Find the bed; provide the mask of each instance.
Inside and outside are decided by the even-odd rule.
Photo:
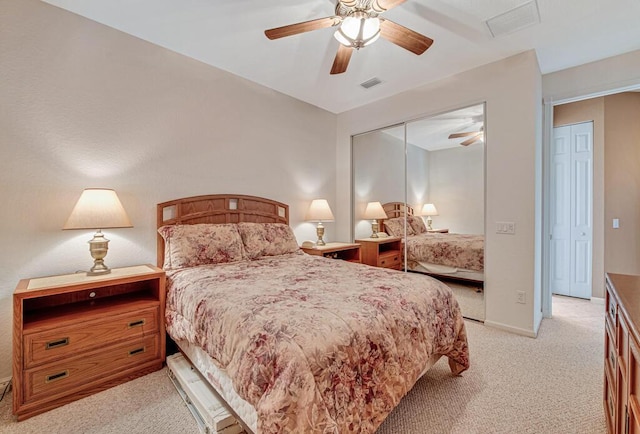
[[[288,205],[254,196],[207,195],[176,200],[158,204],[158,262],[167,272],[166,331],[183,353],[208,381],[247,430],[258,433],[295,432],[352,433],[373,433],[420,377],[442,356],[446,356],[453,375],[459,374],[469,367],[468,348],[464,324],[458,304],[448,287],[434,279],[421,279],[414,275],[306,254],[300,250],[288,222]]]
[[[407,220],[406,235],[406,254],[408,270],[446,278],[477,282],[484,282],[484,235],[448,233],[428,232],[422,218],[414,215],[413,208],[401,202],[384,203],[383,208],[389,218],[383,221],[383,230],[394,236],[399,236],[405,239],[405,215]]]

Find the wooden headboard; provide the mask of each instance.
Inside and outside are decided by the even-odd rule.
[[[407,205],[403,202],[390,202],[382,205],[383,208],[388,217],[388,218],[403,217],[405,216],[405,211],[408,216],[414,216],[414,211],[412,207]]]
[[[389,219],[399,217],[404,217],[405,215],[412,216],[414,215],[414,211],[412,207],[407,205],[403,202],[389,202],[382,205],[383,208]],[[385,232],[383,219],[380,224],[380,231]]]
[[[157,204],[157,229],[166,225],[179,225],[205,223],[231,223],[246,222],[269,223],[282,223],[289,224],[289,209],[288,205],[268,199],[244,195],[216,194],[218,195],[204,195],[177,199]],[[164,255],[164,239],[157,233],[157,263],[159,267],[163,267]]]

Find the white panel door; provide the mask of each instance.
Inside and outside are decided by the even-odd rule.
[[[571,239],[571,296],[590,299],[592,291],[592,201],[593,196],[592,183],[593,128],[592,123],[584,123],[571,126],[572,164],[572,177],[571,208],[572,212]]]
[[[567,126],[554,128],[554,138],[551,151],[551,187],[550,220],[551,226],[550,255],[550,284],[552,293],[590,299],[592,290],[592,240],[593,158],[593,124],[589,122]]]
[[[550,199],[550,231],[551,235],[550,244],[550,280],[551,292],[555,294],[570,295],[571,241],[571,126],[554,128],[554,136],[551,146],[551,153],[550,180],[551,184]]]

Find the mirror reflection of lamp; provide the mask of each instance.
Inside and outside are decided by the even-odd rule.
[[[109,228],[128,228],[133,227],[115,191],[111,189],[104,189],[88,188],[83,191],[63,228],[64,230],[71,229],[95,229],[96,233],[89,242],[89,249],[95,265],[87,272],[87,275],[99,275],[111,273],[111,269],[104,264],[104,259],[107,254],[109,240],[104,237],[101,230]]]
[[[326,199],[314,199],[312,202],[308,210],[305,221],[310,221],[319,222],[316,230],[318,239],[315,245],[322,246],[326,245],[323,239],[324,233],[324,227],[322,222],[330,222],[334,221],[334,217]]]
[[[423,206],[421,213],[422,216],[427,216],[427,230],[433,230],[432,225],[432,221],[431,216],[435,216],[439,215],[437,210],[434,204],[428,203]]]
[[[369,238],[378,238],[379,223],[378,222],[379,219],[384,219],[388,218],[388,217],[382,206],[380,202],[369,202],[366,207],[364,213],[363,218],[372,220],[372,234]]]

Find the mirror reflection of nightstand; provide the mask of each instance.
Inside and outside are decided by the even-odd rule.
[[[400,237],[388,237],[386,238],[373,238],[357,239],[355,243],[360,243],[362,251],[362,263],[373,266],[402,270],[403,266],[402,259],[402,242]]]
[[[447,228],[443,228],[441,229],[428,229],[427,232],[432,233],[449,233],[449,229]]]

